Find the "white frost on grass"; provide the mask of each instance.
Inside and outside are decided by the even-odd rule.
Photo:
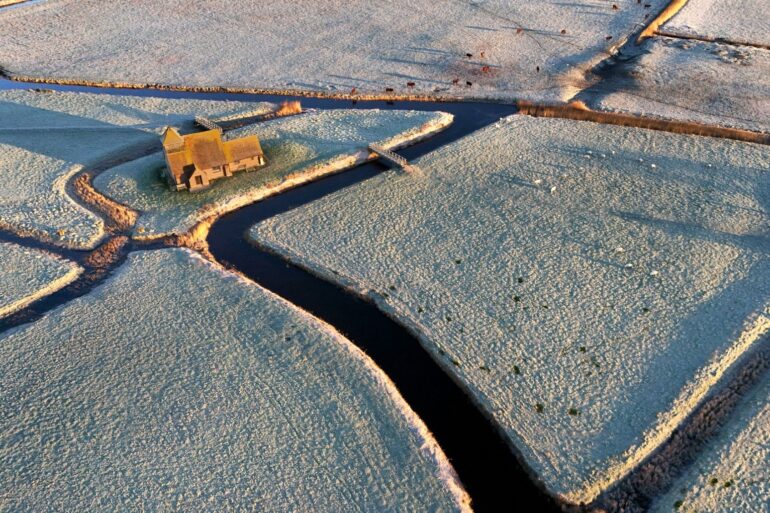
[[[6,316],[23,308],[29,304],[64,287],[75,280],[82,273],[82,268],[73,262],[56,256],[44,251],[23,247],[13,243],[0,242],[0,317]]]
[[[190,130],[195,115],[227,115],[261,106],[266,113],[271,104],[169,99],[70,93],[41,93],[14,90],[0,92],[0,174],[3,186],[0,190],[0,228],[35,237],[63,246],[86,249],[95,247],[103,236],[104,228],[101,218],[77,204],[65,190],[68,180],[80,170],[105,158],[118,158],[125,149],[144,144],[158,144],[158,137],[164,125],[176,125]]]
[[[31,324],[0,336],[0,448],[0,511],[25,512],[113,510],[148,511],[310,511],[335,513],[345,511],[469,511],[466,496],[435,440],[372,361],[332,328],[239,276],[221,270],[187,250],[169,249],[130,254],[128,262],[101,286]]]
[[[584,99],[591,107],[606,110],[627,112],[760,131],[770,132],[770,50],[721,44],[657,37],[646,42],[641,56],[623,65],[623,72],[608,78],[593,94],[590,90]]]
[[[575,121],[514,116],[417,160],[424,177],[388,172],[256,225],[249,234],[257,242],[369,298],[416,333],[423,344],[493,417],[548,489],[570,502],[587,502],[634,467],[672,432],[724,373],[770,326],[768,295],[770,288],[770,171],[770,147]]]
[[[459,96],[553,100],[572,97],[575,89],[583,87],[583,71],[605,57],[663,8],[667,0],[630,0],[565,2],[561,0],[509,0],[418,2],[407,0],[376,2],[362,0],[332,1],[303,0],[285,1],[208,0],[191,3],[185,0],[144,0],[110,3],[106,9],[102,0],[50,0],[44,4],[0,14],[0,63],[13,73],[30,76],[135,83],[159,83],[183,86],[226,86],[248,88],[297,89],[348,94],[354,86],[360,92],[384,93],[386,86],[404,94],[438,92]],[[183,37],[196,32],[204,37]]]
[[[720,38],[735,42],[770,46],[770,30],[768,18],[768,0],[688,0],[687,4],[669,21],[663,25],[661,29],[668,33],[686,36],[704,37],[713,39]]]
[[[658,499],[651,509],[651,513],[669,513],[676,511],[683,513],[705,512],[714,513],[767,513],[770,506],[770,399],[770,373],[765,373],[762,382],[743,398],[737,409],[715,439],[710,442],[684,474],[672,484],[670,491]]]
[[[254,134],[259,136],[268,163],[266,167],[218,181],[205,191],[194,193],[170,191],[160,174],[165,162],[160,152],[105,171],[94,180],[94,186],[101,193],[141,213],[133,233],[138,238],[151,238],[186,232],[201,220],[214,214],[220,214],[305,182],[358,164],[369,158],[368,143],[377,143],[390,148],[407,144],[449,125],[453,118],[450,114],[438,112],[363,110],[320,110],[248,126],[229,133],[228,138]]]

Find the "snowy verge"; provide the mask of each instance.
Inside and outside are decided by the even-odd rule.
[[[11,243],[0,242],[0,310],[0,319],[25,307],[31,303],[56,291],[73,282],[84,270],[75,263],[43,251],[24,247]]]
[[[675,510],[684,513],[703,511],[714,513],[752,513],[766,512],[770,501],[770,399],[770,371],[766,370],[759,384],[744,396],[730,418],[717,435],[704,448],[686,472],[673,483],[668,493],[657,499],[649,510],[653,513],[668,513]]]
[[[686,4],[677,15],[663,25],[662,29],[666,33],[674,34],[685,37],[701,37],[709,39],[722,39],[740,44],[759,45],[770,49],[770,31],[768,27],[767,11],[768,6],[765,0],[688,0]]]

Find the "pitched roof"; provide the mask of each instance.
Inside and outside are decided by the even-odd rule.
[[[171,174],[176,178],[181,176],[184,171],[184,166],[188,165],[189,161],[188,163],[186,152],[174,152],[166,154],[167,156]]]
[[[257,156],[264,154],[257,136],[253,135],[241,138],[224,142],[224,152],[228,162],[233,162]]]
[[[211,130],[187,135],[184,138],[185,148],[188,158],[188,162],[193,163],[199,169],[207,169],[224,165],[227,161],[224,150],[220,132],[216,130]]]
[[[212,130],[181,136],[174,128],[167,128],[162,137],[163,144],[167,159],[167,171],[172,179],[178,184],[185,180],[185,169],[191,166],[199,170],[205,170],[222,166],[228,163],[264,155],[258,136],[253,135],[230,141],[223,141],[220,130]]]
[[[180,147],[184,144],[184,140],[182,136],[172,127],[167,127],[162,136],[162,143],[165,148],[172,149],[176,149]]]

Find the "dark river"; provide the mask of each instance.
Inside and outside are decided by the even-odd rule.
[[[462,388],[449,377],[406,329],[382,313],[377,307],[314,275],[248,243],[243,233],[256,222],[298,207],[375,175],[386,168],[374,161],[296,188],[247,206],[221,217],[213,224],[208,240],[212,254],[223,265],[236,269],[256,282],[332,325],[368,354],[396,385],[405,399],[430,429],[450,460],[471,497],[474,512],[524,512],[531,513],[560,511],[559,506],[536,486],[496,428],[469,398]],[[28,84],[0,79],[0,89],[36,88],[106,94],[198,99],[277,102],[297,99],[306,108],[329,109],[397,109],[443,111],[455,114],[454,123],[444,131],[427,140],[397,152],[408,159],[416,158],[516,112],[515,106],[489,103],[470,103],[358,101],[234,93],[211,93]],[[100,283],[101,279],[88,282],[79,281],[33,304],[22,312],[0,321],[0,331],[28,322],[49,310],[85,293]],[[63,250],[57,253],[82,262],[87,252]],[[128,250],[147,249],[146,245],[131,244]],[[0,240],[15,240],[13,236],[5,234]]]

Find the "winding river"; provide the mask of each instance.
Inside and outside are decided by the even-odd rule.
[[[520,511],[545,512],[560,511],[559,505],[544,493],[529,476],[495,426],[472,402],[459,386],[441,369],[408,331],[385,315],[373,305],[247,242],[243,233],[256,222],[303,205],[330,193],[371,177],[385,169],[382,164],[372,162],[338,174],[332,175],[247,206],[221,217],[213,224],[208,239],[211,252],[219,262],[244,274],[259,284],[331,324],[368,354],[393,381],[405,399],[430,429],[452,463],[472,499],[473,508],[477,513]],[[199,99],[278,102],[298,99],[305,108],[401,109],[451,112],[456,119],[448,129],[418,144],[399,151],[407,159],[416,158],[515,112],[515,106],[501,104],[469,103],[358,101],[232,93],[214,93],[28,84],[0,79],[0,89],[38,88],[107,94]],[[22,312],[0,321],[0,332],[30,321],[50,310],[86,293],[105,278],[107,272],[92,280],[81,280],[31,305]],[[44,244],[0,233],[0,239],[20,242],[26,245],[53,249]],[[84,264],[88,252],[55,250],[60,254]],[[130,242],[121,257],[111,265],[113,269],[124,260],[126,252],[154,247]]]

